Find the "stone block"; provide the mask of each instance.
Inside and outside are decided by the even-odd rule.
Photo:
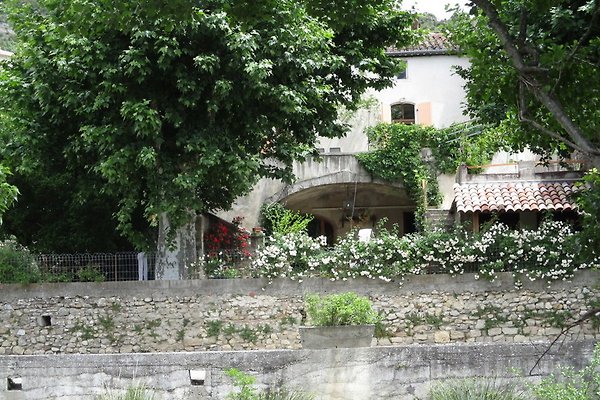
[[[438,331],[434,333],[434,342],[437,343],[449,343],[450,341],[450,332],[448,331]]]

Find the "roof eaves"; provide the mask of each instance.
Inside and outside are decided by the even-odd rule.
[[[445,55],[454,55],[460,53],[455,49],[440,49],[436,50],[425,49],[421,50],[411,50],[389,51],[388,50],[387,55],[391,57],[409,57],[422,56]]]

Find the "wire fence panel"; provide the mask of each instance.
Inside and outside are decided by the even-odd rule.
[[[38,267],[41,273],[57,281],[128,281],[154,279],[154,274],[156,257],[154,253],[141,253],[145,255],[141,258],[137,252],[119,252],[117,253],[95,253],[73,254],[40,254],[35,256]]]

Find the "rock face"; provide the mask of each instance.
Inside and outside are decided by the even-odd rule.
[[[326,293],[352,290],[371,297],[374,307],[382,314],[383,324],[377,329],[375,345],[430,343],[527,342],[552,339],[568,324],[600,300],[600,293],[592,289],[598,277],[588,274],[570,283],[561,283],[548,288],[544,285],[520,289],[467,279],[458,282],[447,276],[424,277],[422,284],[408,283],[404,285],[366,281],[331,282],[319,279],[300,283],[281,280],[269,285],[266,281],[250,280],[157,282],[128,282],[93,284],[62,284],[21,287],[10,285],[0,285],[0,355],[18,355],[71,353],[92,354],[269,349],[299,349],[301,345],[298,331],[299,325],[305,325],[304,293]],[[596,320],[572,329],[567,339],[600,339]]]

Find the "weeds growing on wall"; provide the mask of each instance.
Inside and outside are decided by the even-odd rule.
[[[455,380],[434,385],[430,392],[430,399],[433,400],[530,400],[530,397],[525,393],[517,388],[515,384],[487,378],[469,378],[467,379]]]
[[[227,395],[226,399],[229,400],[314,400],[313,396],[301,391],[290,390],[285,388],[268,388],[265,391],[259,392],[253,386],[256,382],[256,378],[235,368],[231,368],[224,373],[232,379],[235,390]]]
[[[103,394],[97,397],[97,400],[153,400],[156,398],[153,392],[146,387],[145,385],[141,384],[136,384],[123,390],[111,389],[113,388],[106,389],[106,393]]]

